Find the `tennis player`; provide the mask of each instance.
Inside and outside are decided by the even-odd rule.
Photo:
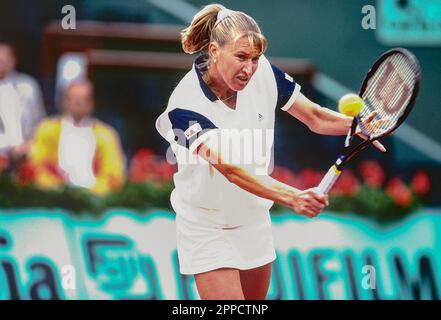
[[[276,258],[273,242],[269,210],[275,201],[306,217],[316,217],[328,203],[327,195],[318,195],[313,189],[301,191],[269,177],[273,145],[275,112],[280,108],[305,123],[313,132],[330,135],[341,135],[346,134],[352,122],[351,118],[321,107],[307,99],[301,92],[300,86],[288,75],[270,63],[264,55],[267,45],[267,41],[254,19],[242,12],[229,10],[217,3],[205,7],[196,14],[190,26],[182,31],[182,47],[187,54],[201,53],[190,70],[174,89],[165,112],[157,119],[156,128],[168,142],[178,163],[178,171],[174,176],[175,188],[171,195],[171,202],[176,214],[177,246],[181,274],[194,275],[200,299],[265,299],[270,282],[271,264]]]

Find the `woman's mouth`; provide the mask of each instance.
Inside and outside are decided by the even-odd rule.
[[[249,80],[249,78],[245,76],[238,76],[237,78],[241,83],[246,84]]]

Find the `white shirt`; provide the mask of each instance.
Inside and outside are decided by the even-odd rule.
[[[300,91],[300,86],[289,76],[270,64],[265,56],[261,56],[257,70],[245,88],[237,93],[236,109],[231,109],[216,97],[202,79],[202,75],[197,67],[205,57],[198,57],[191,71],[187,73],[172,93],[166,110],[158,119],[156,123],[157,130],[170,144],[171,150],[167,154],[168,161],[173,153],[178,163],[178,171],[174,176],[175,188],[171,197],[172,206],[183,204],[190,208],[207,210],[207,215],[195,213],[199,210],[186,210],[182,212],[187,218],[206,219],[211,212],[217,212],[215,223],[226,226],[240,226],[257,219],[268,212],[274,202],[258,197],[230,182],[207,162],[193,152],[200,143],[204,142],[221,153],[223,159],[228,163],[237,164],[256,175],[267,175],[271,170],[273,151],[275,111],[277,107],[287,110],[294,102]]]
[[[66,174],[70,183],[76,186],[91,188],[95,185],[96,179],[93,170],[93,163],[96,146],[96,142],[92,127],[92,122],[89,120],[84,120],[81,126],[75,126],[72,120],[66,117],[62,119],[58,154],[59,166]]]
[[[0,148],[19,145],[24,142],[22,131],[21,121],[23,112],[23,107],[21,99],[18,93],[12,84],[8,82],[0,81],[0,119],[3,125],[3,132],[0,133]]]
[[[15,72],[0,81],[0,149],[15,145],[19,145],[32,136],[34,129],[38,123],[45,115],[41,91],[39,86],[35,79],[25,74]]]

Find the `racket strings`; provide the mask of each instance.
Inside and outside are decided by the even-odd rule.
[[[371,137],[378,137],[397,125],[398,121],[404,113],[413,93],[413,89],[416,82],[416,71],[412,62],[409,58],[402,54],[394,54],[383,61],[368,81],[365,91],[362,95],[365,105],[360,115],[362,125],[360,127],[365,134]],[[378,112],[375,120],[369,123],[363,121],[374,111]]]

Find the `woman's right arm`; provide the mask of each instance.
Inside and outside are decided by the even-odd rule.
[[[314,192],[313,189],[302,191],[276,180],[266,175],[255,175],[239,166],[227,163],[223,160],[221,154],[209,147],[202,142],[195,151],[201,157],[208,162],[231,182],[243,189],[258,196],[275,202],[290,208],[300,214],[310,217],[314,217],[319,214],[322,209],[328,204],[328,197],[325,195],[320,195]]]

